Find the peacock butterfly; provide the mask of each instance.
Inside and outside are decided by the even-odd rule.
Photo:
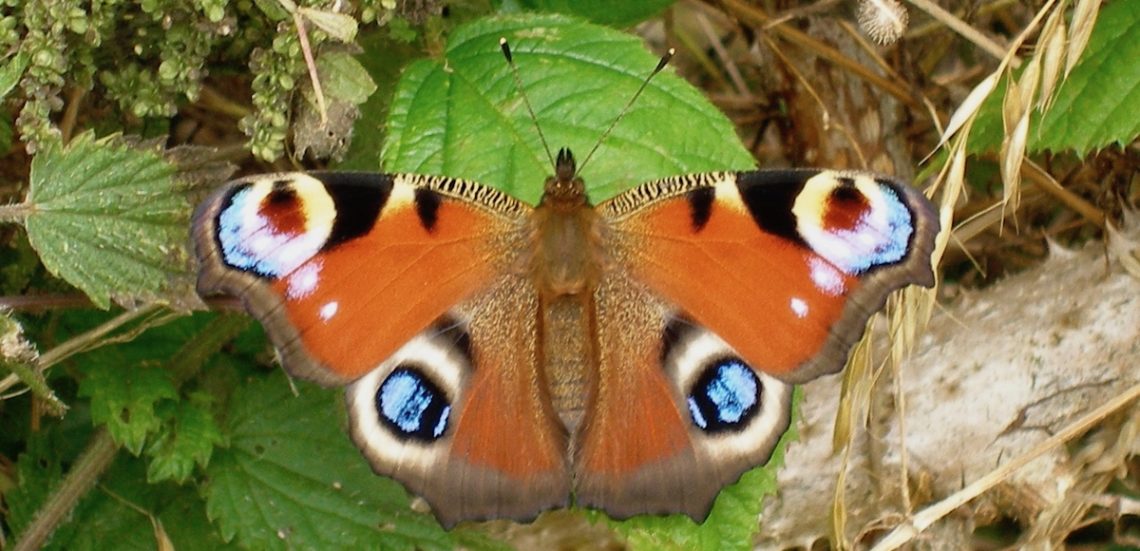
[[[428,501],[445,527],[469,519],[508,518],[524,520],[573,502],[622,518],[640,514],[682,513],[700,521],[722,487],[767,459],[789,424],[793,385],[841,369],[870,316],[882,307],[889,293],[910,284],[933,285],[931,257],[939,220],[925,196],[903,183],[869,173],[826,170],[790,170],[699,173],[650,181],[596,205],[591,205],[571,151],[562,149],[537,207],[470,180],[428,175],[330,172],[266,174],[231,181],[202,203],[195,213],[192,234],[200,263],[199,292],[235,294],[264,326],[288,373],[345,390],[352,436],[377,473],[391,476]]]

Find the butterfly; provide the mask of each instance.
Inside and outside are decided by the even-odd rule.
[[[227,183],[203,202],[194,215],[192,233],[199,262],[199,293],[235,295],[263,325],[288,374],[325,385],[344,387],[351,437],[377,473],[392,477],[426,500],[442,525],[491,518],[530,520],[544,510],[576,505],[601,509],[614,518],[678,512],[703,521],[720,489],[767,460],[789,425],[793,385],[841,370],[871,315],[882,307],[889,293],[910,284],[934,285],[931,257],[939,224],[933,207],[918,190],[893,179],[862,172],[823,170],[765,170],[690,174],[647,182],[593,206],[570,150],[562,149],[536,207],[474,181],[430,175],[338,172],[281,173],[252,176]]]

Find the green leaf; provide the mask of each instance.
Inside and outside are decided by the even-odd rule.
[[[174,548],[183,551],[231,549],[237,546],[226,546],[206,517],[202,501],[192,487],[180,487],[170,484],[146,484],[145,479],[145,463],[140,459],[120,454],[110,469],[101,477],[98,485],[83,497],[68,521],[57,529],[49,543],[48,549],[61,549],[71,551],[96,551],[105,549],[150,551],[159,546],[160,532],[168,537]]]
[[[147,468],[147,479],[151,482],[170,480],[180,483],[186,482],[193,473],[195,465],[205,468],[208,464],[215,447],[223,443],[222,434],[207,406],[210,400],[209,396],[201,393],[190,396],[189,400],[175,404],[169,403],[160,404],[159,414],[169,426],[160,432],[148,447],[147,452],[152,458]]]
[[[1036,139],[1031,140],[1031,150],[1074,150],[1081,155],[1112,144],[1126,144],[1134,140],[1140,132],[1140,57],[1140,2],[1110,2],[1102,8],[1085,52],[1057,93],[1053,106],[1036,131]]]
[[[0,99],[5,98],[19,82],[30,61],[30,56],[25,51],[20,51],[6,60],[0,68]]]
[[[363,66],[355,57],[346,52],[332,52],[321,55],[317,62],[321,82],[324,92],[328,97],[356,104],[362,104],[376,91],[377,86]]]
[[[350,43],[355,39],[358,28],[356,20],[350,15],[330,11],[326,11],[304,7],[298,7],[297,12],[330,36],[341,42]]]
[[[156,410],[159,401],[177,399],[177,392],[167,370],[156,368],[148,368],[135,364],[92,363],[87,365],[86,376],[80,383],[79,394],[91,398],[91,414],[93,422],[105,425],[115,441],[129,450],[132,454],[137,455],[142,451],[148,435],[158,430],[163,424]]]
[[[262,549],[322,548],[449,549],[457,545],[456,535],[445,532],[432,517],[412,511],[406,492],[395,481],[375,475],[341,428],[344,410],[336,405],[335,392],[302,383],[295,397],[283,376],[243,384],[232,397],[233,405],[226,429],[231,447],[217,451],[208,468],[209,482],[205,489],[208,515],[216,523],[227,541],[235,537],[243,547]],[[463,541],[468,548],[478,539]]]
[[[406,69],[392,102],[383,157],[385,170],[463,177],[493,186],[533,203],[540,197],[544,179],[553,169],[498,46],[500,36],[509,39],[524,88],[551,149],[570,147],[581,162],[658,62],[637,37],[558,15],[491,17],[457,29],[449,38],[444,59],[415,62]],[[756,163],[741,145],[730,122],[695,89],[667,69],[652,81],[582,171],[592,200],[601,201],[640,182],[675,174],[720,169],[748,169]]]
[[[607,0],[506,0],[501,3],[503,12],[521,10],[551,13],[558,13],[582,17],[595,23],[619,27],[628,27],[655,16],[674,3],[674,0],[645,0],[618,2]]]
[[[1031,120],[1028,149],[1032,153],[1047,151],[1075,151],[1080,157],[1109,145],[1130,143],[1140,135],[1140,65],[1134,61],[1140,57],[1140,2],[1111,2],[1102,7],[1086,49],[1068,77],[1059,87],[1051,107],[1045,115],[1035,112]],[[1001,101],[1008,84],[1003,80],[981,108],[970,141],[970,152],[993,152],[999,149],[1003,135]]]
[[[189,297],[195,297],[188,253],[185,247],[189,209],[175,183],[175,168],[153,151],[133,149],[109,139],[97,140],[89,133],[74,138],[66,147],[51,142],[32,160],[26,226],[30,242],[50,271],[85,292],[98,307],[107,308],[112,300],[126,306],[141,301],[158,301],[182,306]]]

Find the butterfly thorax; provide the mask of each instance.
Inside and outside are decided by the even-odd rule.
[[[575,162],[569,150],[563,149],[559,152],[554,175],[546,180],[542,199],[535,212],[536,249],[532,261],[532,272],[536,286],[543,296],[549,298],[568,295],[577,295],[594,288],[599,278],[602,255],[602,221],[589,203],[582,179],[576,176]]]

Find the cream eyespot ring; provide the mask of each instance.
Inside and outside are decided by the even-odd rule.
[[[791,210],[796,217],[796,231],[814,251],[847,275],[860,275],[877,266],[895,264],[906,257],[909,242],[914,230],[912,213],[891,184],[877,180],[866,174],[824,171],[806,181]]]
[[[271,278],[281,278],[291,273],[318,253],[329,239],[336,216],[336,208],[323,183],[306,174],[291,174],[286,177],[264,176],[236,188],[226,200],[217,217],[217,238],[224,262],[230,267]]]

